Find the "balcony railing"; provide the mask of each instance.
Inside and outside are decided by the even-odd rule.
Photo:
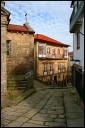
[[[52,58],[59,59],[63,59],[64,58],[64,54],[58,54],[60,55],[56,54],[54,55],[50,54],[47,54],[47,58]]]
[[[44,56],[42,55],[37,56],[40,58],[38,59],[67,59],[69,57],[64,55],[65,54],[58,54],[60,55],[56,54],[54,55],[50,54],[48,54]]]
[[[77,31],[78,31],[79,28],[82,23],[81,17],[82,13],[84,10],[83,11],[84,7],[84,1],[81,1],[81,2],[76,12],[76,14],[74,8],[70,18],[70,32],[73,33]]]

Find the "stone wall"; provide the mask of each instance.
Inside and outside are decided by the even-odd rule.
[[[7,55],[7,73],[9,78],[8,79],[12,78],[10,77],[12,76],[16,76],[14,75],[18,76],[21,75],[19,76],[23,75],[23,78],[21,80],[25,79],[25,80],[27,79],[30,87],[30,84],[33,84],[33,80],[34,64],[34,35],[32,34],[20,32],[21,33],[17,32],[13,32],[13,31],[11,32],[7,32],[7,36],[8,40],[12,40],[10,41],[11,45],[11,50],[10,55]],[[30,83],[29,81],[28,79],[30,79]]]
[[[4,106],[6,104],[7,100],[7,70],[6,55],[6,46],[7,32],[7,26],[9,18],[10,13],[7,11],[7,13],[5,9],[1,7],[1,105]]]
[[[4,93],[7,91],[6,84],[7,84],[7,80],[6,67],[6,25],[1,25],[1,92]]]

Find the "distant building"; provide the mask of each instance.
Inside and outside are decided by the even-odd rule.
[[[69,66],[68,67],[69,77],[72,78],[72,67],[74,63],[73,58],[73,50],[72,52],[68,52],[68,54]],[[71,82],[70,80],[69,82]]]
[[[82,99],[84,98],[84,1],[72,1],[71,4],[71,6],[73,9],[70,19],[70,33],[73,33],[73,58],[74,62],[73,75],[73,86],[74,84],[77,89],[79,94]]]
[[[73,60],[73,52],[68,52],[69,59],[72,60]]]
[[[64,44],[58,41],[53,39],[41,34],[36,34],[35,37],[34,46],[34,50],[35,66],[35,74],[36,78],[37,78],[43,81],[53,81],[59,79],[62,81],[63,77],[66,78],[67,74],[68,62],[68,46],[70,45]],[[58,77],[58,72],[62,72],[63,73],[59,76]]]
[[[73,52],[68,52],[69,64],[69,66],[72,66],[74,62],[73,59]]]

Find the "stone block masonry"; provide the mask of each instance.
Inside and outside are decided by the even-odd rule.
[[[6,57],[6,39],[7,25],[9,21],[9,18],[10,12],[8,12],[5,8],[1,6],[1,103],[2,107],[4,103],[6,103],[7,99],[6,101],[7,86],[7,72]]]
[[[28,31],[28,33],[11,31],[7,31],[7,39],[10,40],[10,47],[11,45],[10,53],[11,54],[7,55],[7,69],[8,81],[8,85],[9,87],[9,83],[11,79],[11,76],[19,87],[20,85],[20,89],[27,88],[31,88],[29,87],[33,86],[34,65],[34,33],[31,33],[31,35]]]

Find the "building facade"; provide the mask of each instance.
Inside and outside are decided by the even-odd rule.
[[[36,78],[40,79],[41,80],[46,82],[49,81],[56,81],[57,83],[57,79],[60,79],[62,81],[63,78],[66,78],[67,74],[68,64],[68,46],[70,45],[67,45],[53,39],[41,34],[36,34],[35,37],[34,46],[35,44],[34,48],[34,52],[35,64],[35,74]],[[62,74],[59,76],[58,77],[58,72]]]
[[[72,72],[73,76],[73,85],[76,87],[79,94],[82,99],[84,99],[84,1],[72,1],[71,4],[71,6],[73,9],[70,19],[70,33],[73,33],[73,58],[74,64]]]
[[[10,19],[9,21],[10,13],[10,12],[4,8],[5,4],[5,2],[1,2],[1,97],[2,95],[1,99],[1,103],[3,103],[4,98],[5,99],[7,91],[7,70],[6,55],[6,46],[7,32],[7,27],[9,23]]]
[[[73,52],[68,52],[69,59],[70,61],[73,60]]]
[[[28,24],[21,25],[9,24],[7,28],[7,38],[6,42],[7,54],[7,72],[8,80],[10,80],[12,76],[13,77],[21,77],[21,80],[26,80],[25,77],[26,75],[26,78],[30,79],[32,82],[27,82],[29,83],[28,86],[30,86],[30,84],[33,84],[33,75],[34,69],[33,70],[34,66],[34,30],[28,26],[26,25]]]
[[[8,95],[8,88],[12,88],[17,89],[19,86],[21,90],[22,89],[28,89],[32,87],[33,86],[34,68],[34,33],[35,33],[33,29],[30,26],[28,22],[22,25],[11,24],[9,23],[10,19],[9,20],[10,14],[10,12],[9,11],[5,9],[5,2],[2,2],[1,5],[1,91],[2,99],[1,97],[2,103],[2,107],[5,103],[6,104],[5,98],[4,97]],[[17,85],[14,87],[12,86]]]
[[[73,52],[68,52],[69,63],[69,67],[72,67],[73,63],[74,65],[73,56]]]
[[[81,66],[83,72],[84,70],[84,1],[72,1],[71,6],[73,9],[73,11],[70,18],[70,33],[73,33],[73,58],[75,61],[75,63],[77,59],[79,62],[80,67]]]

